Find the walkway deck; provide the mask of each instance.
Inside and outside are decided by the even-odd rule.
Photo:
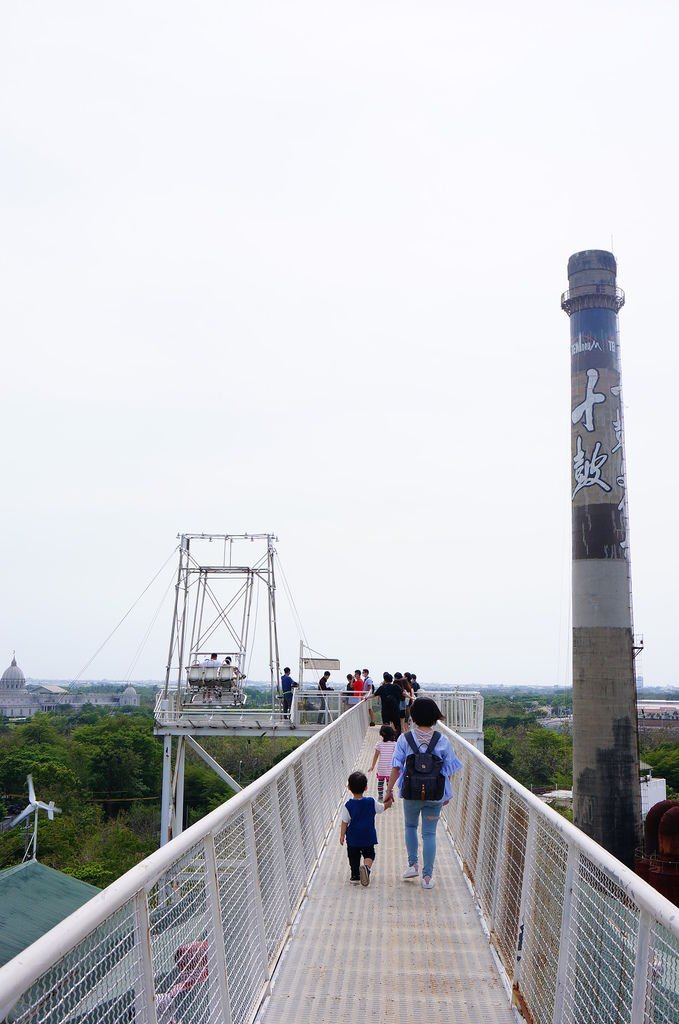
[[[338,845],[339,824],[334,828],[273,979],[272,991],[256,1018],[257,1024],[343,1024],[347,1022],[403,1024],[447,1024],[459,1018],[469,1024],[512,1024],[516,1022],[477,916],[474,905],[442,824],[439,828],[434,891],[423,891],[419,879],[407,882],[400,877],[406,864],[401,806],[398,800],[394,808],[377,818],[379,841],[370,887],[350,885],[346,850]],[[356,767],[367,772],[378,730],[369,729]],[[376,796],[375,775],[371,775],[368,792]]]

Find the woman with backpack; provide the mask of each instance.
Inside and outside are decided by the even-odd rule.
[[[450,776],[462,767],[446,737],[434,730],[434,726],[443,716],[436,702],[428,697],[415,699],[411,708],[412,728],[398,738],[392,761],[392,768],[385,794],[385,807],[393,800],[393,789],[398,779],[403,805],[406,849],[408,858],[408,866],[402,875],[406,880],[419,876],[418,829],[421,818],[422,847],[422,886],[426,889],[434,888],[433,875],[436,852],[436,831],[442,807],[450,800],[452,793]]]

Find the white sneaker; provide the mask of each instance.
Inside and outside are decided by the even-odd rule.
[[[419,873],[419,868],[417,864],[409,866],[403,873],[403,878],[406,879],[417,877]]]
[[[428,876],[424,876],[422,880],[422,888],[429,890],[434,888],[434,882],[432,878]]]

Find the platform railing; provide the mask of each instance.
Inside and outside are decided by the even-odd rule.
[[[482,733],[483,728],[484,698],[479,691],[437,690],[433,687],[428,687],[420,695],[431,697],[437,702],[444,716],[445,722],[450,729],[473,733],[475,732]]]
[[[468,742],[446,729],[464,766],[454,777],[453,798],[443,815],[474,895],[478,908],[520,1012],[534,1024],[676,1024],[679,1019],[679,909],[585,835],[486,758]]]
[[[185,1022],[247,1024],[267,990],[270,976],[312,875],[369,724],[366,704],[351,709],[242,791],[139,864],[0,969],[0,1020],[39,1024],[176,1024]]]

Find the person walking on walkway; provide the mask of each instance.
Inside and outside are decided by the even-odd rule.
[[[436,852],[436,831],[442,807],[449,802],[452,792],[450,777],[462,767],[446,737],[434,730],[434,726],[443,716],[436,702],[425,696],[414,701],[411,711],[412,728],[399,737],[394,752],[391,772],[385,793],[385,808],[390,807],[393,801],[393,790],[397,780],[403,801],[405,845],[409,864],[403,874],[405,880],[419,876],[418,827],[421,818],[422,846],[422,885],[426,890],[434,887],[433,876]]]
[[[377,780],[378,800],[382,801],[384,793],[384,784],[388,780],[391,770],[396,741],[395,731],[391,725],[382,725],[380,729],[380,739],[375,746],[373,760],[369,770],[371,773],[377,765]]]
[[[378,698],[381,703],[382,724],[392,724],[397,737],[400,732],[400,721],[399,704],[402,692],[401,687],[394,683],[393,676],[388,672],[383,672],[383,683],[374,691],[373,698]]]
[[[375,816],[385,810],[384,804],[364,795],[368,785],[367,776],[360,771],[352,772],[348,779],[348,787],[351,797],[341,810],[340,845],[344,845],[346,839],[347,851],[351,874],[350,881],[368,886],[370,881],[370,874],[375,858],[375,846],[378,840],[375,825]]]

